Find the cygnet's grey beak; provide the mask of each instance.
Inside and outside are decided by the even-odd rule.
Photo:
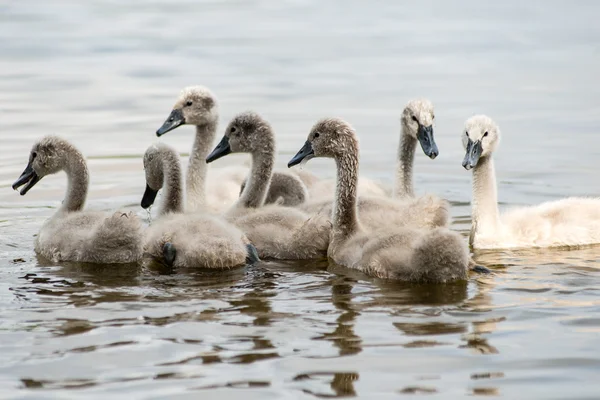
[[[307,161],[314,157],[314,151],[311,143],[307,140],[303,146],[298,152],[288,163],[288,168],[299,164],[305,160]]]
[[[206,157],[206,162],[209,163],[218,159],[231,153],[231,149],[228,136],[224,136],[212,152]]]
[[[31,162],[29,162],[25,169],[18,179],[18,180],[14,182],[12,186],[13,190],[17,190],[21,185],[28,184],[20,191],[20,195],[25,195],[41,178],[37,174],[32,167]]]
[[[417,133],[417,138],[421,145],[423,151],[429,158],[434,159],[439,155],[439,151],[434,139],[433,130],[433,126],[431,125],[426,127],[419,124],[419,127]]]
[[[158,191],[152,189],[147,183],[146,187],[141,203],[141,207],[145,209],[146,209],[153,205],[154,202],[156,198]]]
[[[477,165],[479,160],[482,153],[482,142],[479,140],[474,142],[469,138],[466,149],[466,154],[464,159],[462,165],[467,171],[473,168]]]
[[[185,117],[184,117],[181,109],[175,109],[174,108],[167,119],[160,128],[156,131],[156,135],[159,137],[168,132],[184,124],[185,124]]]

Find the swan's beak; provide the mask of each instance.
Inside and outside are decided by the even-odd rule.
[[[20,195],[24,195],[41,179],[33,169],[30,162],[29,163],[17,181],[13,183],[12,188],[16,191],[21,185],[28,184],[20,191]]]
[[[479,140],[474,143],[470,138],[467,144],[466,153],[465,157],[461,165],[467,170],[469,170],[473,168],[477,165],[479,160],[482,153],[482,142]]]
[[[304,161],[307,161],[315,157],[313,148],[311,143],[307,140],[303,146],[298,152],[288,163],[288,168],[299,164]]]
[[[218,159],[231,153],[231,149],[228,136],[224,136],[215,148],[208,156],[206,159],[206,162],[209,163]]]
[[[163,254],[164,260],[167,266],[172,267],[175,261],[176,255],[176,250],[175,246],[171,243],[170,242],[166,242],[163,246]]]
[[[141,207],[145,209],[146,209],[153,205],[154,202],[156,198],[158,191],[157,191],[153,189],[148,185],[147,184],[141,203]]]
[[[431,125],[426,127],[421,125],[420,124],[417,133],[417,138],[421,145],[423,151],[429,158],[434,159],[439,155],[439,151],[434,139],[433,130],[433,126]]]
[[[175,109],[174,108],[167,119],[160,128],[156,131],[156,135],[159,137],[168,132],[184,124],[185,124],[185,117],[184,117],[181,109]]]

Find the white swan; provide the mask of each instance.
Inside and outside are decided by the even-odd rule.
[[[305,144],[288,165],[292,166],[312,157],[326,157],[335,159],[337,170],[337,183],[335,204],[332,219],[333,225],[328,255],[337,264],[361,271],[375,277],[414,282],[426,282],[441,283],[466,279],[468,274],[469,254],[467,246],[459,234],[444,228],[438,228],[427,230],[386,226],[379,229],[367,229],[360,223],[357,205],[357,192],[359,157],[358,142],[353,128],[340,118],[320,120],[312,129]]]
[[[172,130],[182,125],[188,124],[196,126],[196,135],[189,161],[186,178],[187,200],[187,210],[192,211],[206,211],[220,213],[229,208],[239,197],[240,187],[246,179],[248,169],[240,166],[223,168],[211,171],[211,173],[207,178],[207,166],[204,160],[212,146],[216,132],[219,114],[216,96],[207,88],[200,86],[191,86],[182,90],[169,116],[156,133],[159,137]],[[306,189],[303,187],[292,189],[288,192],[279,190],[277,198],[282,197],[283,203],[298,202],[293,196]],[[279,188],[286,184],[302,184],[299,179],[292,180],[288,178],[289,174],[287,171],[281,179],[275,173]],[[293,197],[287,199],[288,194]]]
[[[28,165],[20,177],[12,186],[16,191],[21,186],[26,185],[19,193],[24,196],[42,177],[65,170],[68,180],[68,189],[61,208],[48,220],[43,224],[35,241],[35,252],[55,262],[64,261],[99,263],[131,263],[139,261],[142,254],[142,230],[140,220],[132,213],[116,212],[112,214],[94,211],[82,211],[87,195],[89,178],[86,162],[81,152],[66,140],[55,136],[46,136],[34,144],[30,153]]]
[[[245,112],[234,117],[227,127],[223,138],[205,161],[212,162],[230,153],[250,153],[252,157],[252,166],[246,187],[238,200],[226,214],[228,219],[245,232],[249,239],[256,247],[261,258],[282,259],[311,259],[325,256],[329,241],[330,224],[327,218],[321,217],[312,218],[298,209],[276,205],[263,206],[266,198],[275,160],[275,139],[271,125],[257,114],[250,112]]]
[[[478,115],[468,119],[461,134],[466,153],[462,166],[468,170],[473,169],[472,227],[470,241],[473,248],[482,249],[506,248],[545,247],[578,246],[600,243],[600,198],[578,198],[574,197],[548,202],[535,206],[516,208],[500,215],[497,204],[497,190],[494,166],[492,155],[500,142],[500,129],[488,116]]]
[[[160,143],[148,148],[144,156],[144,166],[147,186],[141,204],[144,209],[152,205],[159,190],[164,189],[164,198],[159,218],[147,230],[144,243],[144,254],[149,256],[153,260],[174,268],[189,267],[215,269],[228,269],[259,261],[254,255],[255,250],[246,237],[239,229],[218,217],[199,213],[183,214],[183,193],[181,168],[179,156],[174,149],[164,144]]]

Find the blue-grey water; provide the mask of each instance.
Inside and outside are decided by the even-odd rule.
[[[32,237],[60,203],[66,186],[64,174],[45,178],[24,198],[9,188],[25,166],[32,142],[48,133],[60,134],[74,142],[88,157],[92,180],[88,208],[108,210],[126,208],[136,211],[145,185],[141,158],[183,87],[194,84],[209,86],[221,103],[221,127],[233,114],[251,108],[268,118],[276,129],[281,167],[299,149],[316,118],[339,115],[355,125],[361,140],[361,173],[391,185],[402,106],[413,97],[429,97],[436,106],[436,137],[441,154],[434,162],[417,153],[416,191],[435,193],[452,201],[453,228],[467,234],[470,224],[470,173],[463,170],[460,134],[464,120],[475,113],[486,113],[498,122],[504,135],[496,156],[501,207],[536,203],[572,195],[598,195],[600,112],[600,3],[593,1],[360,1],[356,0],[138,1],[16,1],[0,2],[0,302],[0,398],[179,398],[276,399],[351,397],[381,399],[436,395],[444,399],[478,396],[537,399],[596,399],[600,392],[600,249],[475,253],[476,260],[492,269],[494,274],[453,285],[410,285],[380,281],[323,263],[299,264],[263,263],[255,267],[223,274],[184,271],[170,275],[72,264],[52,265],[35,257]],[[186,126],[160,139],[189,153],[194,129]],[[326,178],[334,175],[333,163],[316,159],[304,168]],[[247,157],[231,157],[232,163],[247,161]]]

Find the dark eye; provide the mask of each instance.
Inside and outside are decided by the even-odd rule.
[[[187,101],[186,103],[186,107],[187,105],[188,107],[192,105],[193,104],[192,101]]]
[[[465,134],[468,138],[469,137],[469,133],[467,132],[465,132]]]
[[[236,133],[237,130],[235,126],[233,126],[230,128],[230,132],[231,134]]]
[[[317,132],[314,134],[314,138],[318,138],[320,136],[319,132]]]
[[[435,119],[435,115],[432,114],[432,119]]]
[[[36,158],[37,154],[38,153],[34,151],[34,152],[31,153],[32,160]]]
[[[484,137],[488,136],[488,132],[486,131],[483,136]]]
[[[418,123],[418,118],[417,120],[416,116],[413,115],[411,118],[413,121]]]

